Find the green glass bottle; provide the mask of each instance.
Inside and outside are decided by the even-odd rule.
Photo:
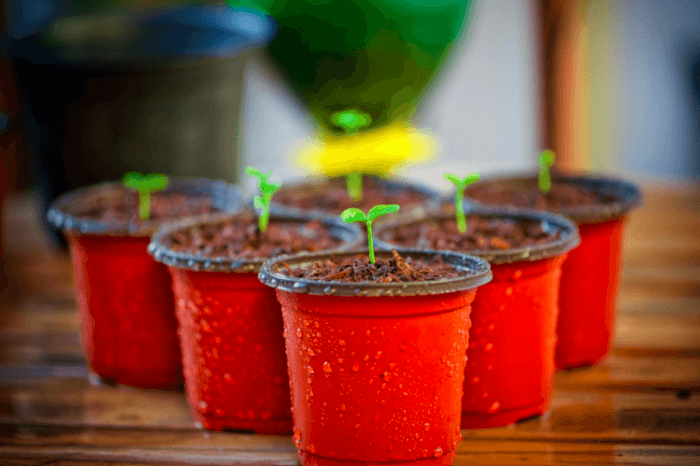
[[[270,53],[298,94],[325,131],[332,133],[344,133],[368,130],[400,118],[409,119],[417,101],[444,60],[451,46],[462,30],[471,8],[471,0],[252,0],[268,11],[278,22],[279,32],[269,47]]]

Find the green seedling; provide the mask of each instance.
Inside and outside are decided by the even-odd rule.
[[[538,185],[541,192],[546,194],[550,191],[551,187],[551,181],[550,166],[555,162],[555,156],[553,151],[549,150],[545,150],[540,154],[539,158],[540,168],[539,172]]]
[[[153,173],[145,175],[137,172],[129,172],[124,175],[123,182],[126,187],[137,190],[139,194],[139,210],[140,218],[144,221],[148,220],[150,216],[150,197],[151,193],[164,189],[168,184],[169,180],[166,175]]]
[[[455,202],[456,220],[459,231],[463,233],[466,232],[466,218],[463,206],[464,196],[464,192],[467,186],[479,180],[481,176],[478,173],[470,174],[463,178],[457,176],[449,173],[448,173],[443,176],[455,185],[456,189],[455,194]]]
[[[352,135],[356,133],[362,128],[370,125],[372,121],[372,117],[368,114],[355,109],[349,109],[334,113],[331,117],[331,121],[345,132],[346,135]],[[358,172],[354,172],[346,175],[346,181],[348,194],[351,199],[356,202],[362,199],[362,173]]]
[[[349,208],[342,212],[341,217],[343,221],[347,223],[356,222],[364,222],[366,226],[367,230],[369,257],[371,263],[375,264],[375,258],[373,242],[372,225],[372,221],[383,215],[395,212],[399,210],[399,206],[395,204],[390,205],[377,205],[371,208],[366,214],[357,208]]]
[[[250,166],[246,168],[245,173],[258,179],[258,185],[261,195],[261,196],[254,196],[254,207],[261,210],[258,220],[259,220],[259,230],[264,233],[266,231],[269,221],[270,205],[272,194],[282,186],[279,184],[270,183],[268,180],[271,174],[271,171],[264,173]]]
[[[363,182],[363,178],[361,172],[354,172],[346,175],[346,181],[347,185],[348,195],[352,200],[356,202],[362,199]]]

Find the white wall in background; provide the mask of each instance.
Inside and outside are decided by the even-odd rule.
[[[696,0],[675,0],[671,2],[659,2],[655,0],[628,0],[620,4],[620,21],[617,32],[620,38],[621,68],[620,76],[624,105],[621,110],[623,118],[622,150],[620,168],[632,173],[661,178],[700,178],[700,2]]]
[[[450,189],[441,176],[446,170],[464,174],[475,171],[483,173],[516,170],[535,166],[538,147],[536,96],[536,61],[532,14],[533,4],[529,1],[489,0],[476,3],[471,26],[453,54],[452,59],[425,101],[416,121],[418,126],[433,131],[442,141],[442,153],[429,164],[410,169],[405,174],[441,189]],[[243,168],[247,164],[273,170],[278,180],[288,180],[304,175],[289,162],[289,153],[294,143],[311,133],[311,127],[305,120],[304,110],[290,97],[260,59],[253,61],[247,73],[244,100],[241,151]],[[244,186],[250,188],[253,183],[244,179]]]

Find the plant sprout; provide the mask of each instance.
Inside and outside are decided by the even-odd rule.
[[[343,129],[346,135],[350,135],[354,134],[362,128],[371,124],[373,118],[368,114],[355,109],[347,109],[342,111],[334,113],[331,117],[331,122]],[[345,176],[346,180],[348,195],[352,200],[357,201],[361,200],[362,196],[362,173],[358,172],[353,172]]]
[[[261,210],[258,220],[259,220],[259,231],[264,233],[266,231],[269,221],[269,213],[271,198],[275,191],[280,188],[281,184],[270,183],[268,180],[271,174],[271,171],[264,173],[250,166],[246,168],[245,173],[258,179],[258,186],[262,195],[254,197],[254,207]]]
[[[390,205],[377,205],[371,208],[366,214],[357,208],[349,208],[342,212],[341,217],[343,221],[347,223],[356,222],[364,222],[366,226],[367,230],[369,257],[371,263],[375,264],[375,258],[373,242],[372,225],[372,221],[383,215],[395,212],[399,210],[399,206],[395,204]]]
[[[549,192],[551,188],[551,181],[550,166],[555,162],[555,156],[553,151],[549,150],[545,150],[539,155],[540,168],[538,181],[538,185],[541,192],[545,194]]]
[[[169,180],[166,175],[153,173],[145,175],[137,172],[127,172],[123,178],[123,184],[127,187],[137,190],[139,194],[139,210],[140,218],[144,221],[148,220],[150,216],[150,193],[164,189],[168,184]]]
[[[363,181],[363,177],[362,173],[358,172],[354,172],[347,175],[346,179],[348,194],[349,197],[356,202],[362,199]]]
[[[457,176],[449,173],[448,173],[443,176],[455,185],[456,189],[455,194],[455,202],[456,220],[459,231],[462,233],[466,232],[466,218],[463,207],[464,195],[464,191],[467,186],[479,180],[481,176],[478,173],[470,174],[463,178]]]

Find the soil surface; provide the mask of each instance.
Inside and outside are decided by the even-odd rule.
[[[467,228],[464,233],[460,232],[455,219],[441,219],[435,218],[383,231],[378,232],[378,238],[398,246],[422,249],[453,250],[464,252],[502,250],[539,245],[548,243],[559,238],[560,234],[553,234],[544,230],[541,221],[529,220],[521,220],[473,215],[467,215]]]
[[[328,227],[318,220],[308,221],[287,221],[271,218],[267,230],[263,233],[259,232],[257,216],[249,211],[238,215],[234,219],[211,224],[200,225],[174,232],[163,240],[165,245],[178,252],[214,258],[222,257],[237,258],[272,258],[278,255],[332,249],[341,245],[342,240],[332,236]]]
[[[550,191],[544,194],[539,190],[536,179],[523,181],[522,186],[500,186],[496,183],[481,183],[466,187],[465,196],[487,205],[493,205],[512,206],[557,212],[562,210],[579,207],[607,204],[619,201],[616,196],[602,195],[588,189],[568,183],[553,181]]]
[[[89,206],[80,206],[75,216],[105,222],[126,222],[136,224],[142,223],[139,212],[139,197],[137,192],[125,189],[112,196],[101,196],[97,198]],[[193,196],[181,193],[174,193],[156,192],[151,194],[150,203],[150,221],[156,222],[209,213],[218,212],[216,208],[212,207],[210,196],[206,195]]]
[[[345,177],[331,178],[322,182],[283,187],[273,196],[273,202],[281,205],[308,210],[317,210],[328,213],[338,215],[344,210],[351,207],[356,207],[366,212],[370,208],[379,204],[398,204],[404,211],[408,208],[424,203],[428,200],[428,196],[419,190],[408,187],[394,187],[383,184],[380,178],[368,176],[363,176],[363,198],[356,202],[351,199],[348,194],[346,181]]]
[[[401,282],[415,282],[434,281],[442,279],[458,277],[461,273],[445,262],[439,257],[429,261],[401,257],[396,250],[391,250],[392,257],[387,259],[377,258],[375,264],[370,263],[367,255],[360,255],[338,261],[332,258],[314,263],[304,267],[284,267],[283,272],[290,277],[321,281],[335,281],[355,283],[366,282],[384,283]]]

